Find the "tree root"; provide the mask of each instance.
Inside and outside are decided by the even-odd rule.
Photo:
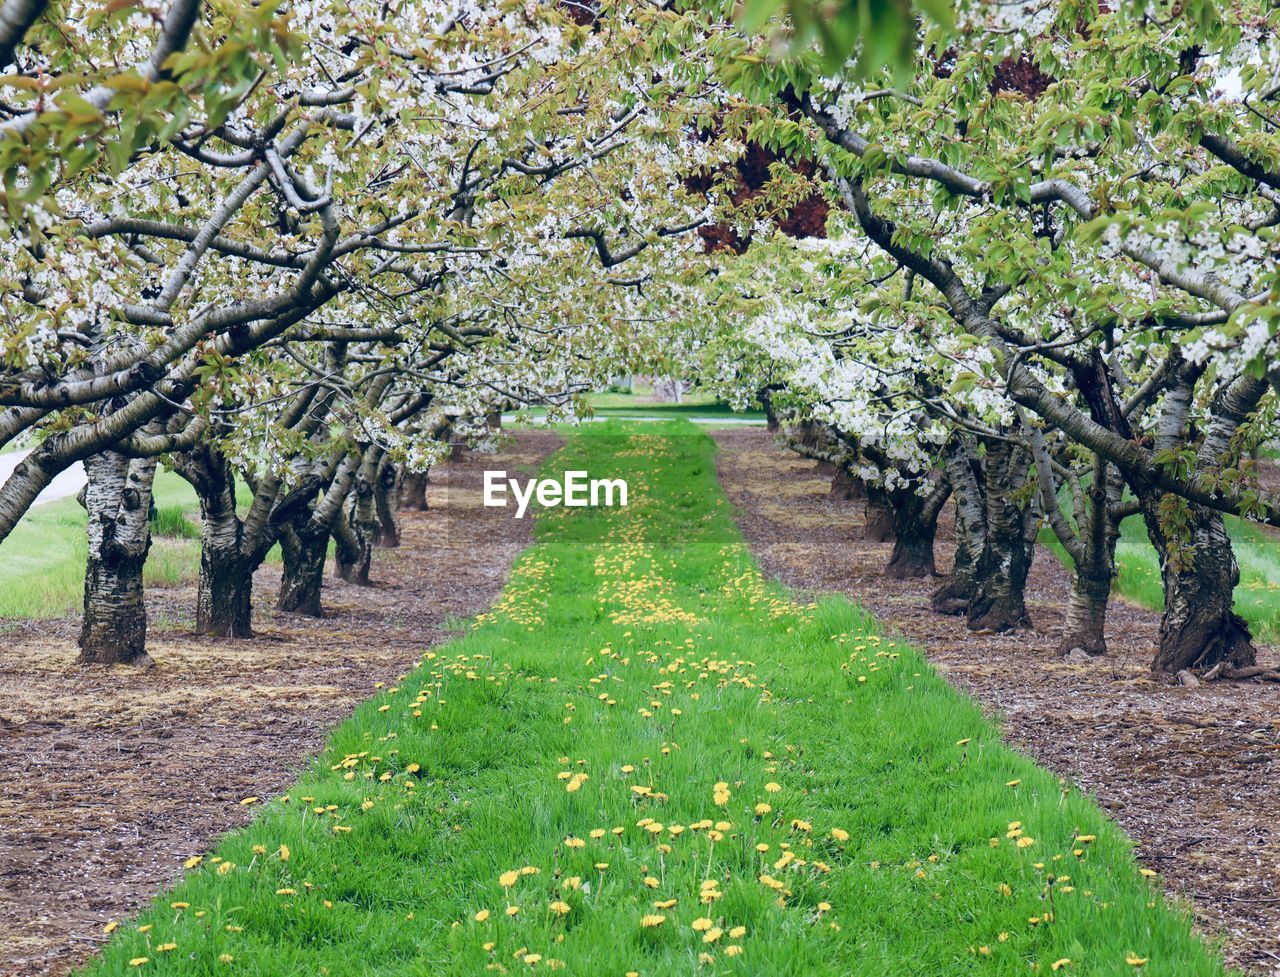
[[[1225,662],[1220,662],[1199,676],[1202,681],[1229,680],[1254,680],[1280,682],[1280,669],[1257,665],[1237,667]]]

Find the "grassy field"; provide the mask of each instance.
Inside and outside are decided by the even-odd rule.
[[[734,411],[729,405],[702,391],[695,390],[685,395],[680,403],[651,401],[652,389],[649,385],[637,383],[633,392],[610,391],[587,393],[584,399],[593,417],[602,419],[613,418],[642,418],[731,419],[764,422],[766,418],[763,410]],[[543,418],[547,412],[542,408],[532,408],[521,412],[531,418]]]
[[[0,616],[37,619],[54,618],[77,612],[82,604],[86,553],[86,513],[73,497],[34,506],[0,545]],[[155,480],[154,495],[159,517],[156,529],[167,535],[156,535],[144,571],[147,584],[171,584],[196,577],[199,563],[198,529],[193,520],[198,517],[198,504],[192,488],[175,473],[161,471]]]
[[[623,417],[634,415],[673,417],[686,416],[738,418],[757,420],[765,420],[764,412],[760,410],[736,412],[726,404],[704,391],[694,390],[684,395],[680,403],[666,402],[652,402],[652,389],[638,386],[634,393],[614,392],[601,392],[588,394],[586,399],[597,417]]]
[[[1255,525],[1228,515],[1226,521],[1242,576],[1235,593],[1235,609],[1249,624],[1253,635],[1265,643],[1280,641],[1280,541]],[[1140,517],[1130,517],[1124,521],[1116,552],[1117,574],[1114,590],[1140,605],[1156,611],[1162,611],[1164,602],[1157,555],[1150,542]],[[1070,566],[1070,557],[1049,530],[1041,532],[1041,542],[1051,549],[1065,566]]]
[[[1101,974],[1216,975],[1224,970],[1134,861],[1130,843],[1086,797],[1007,748],[975,703],[940,680],[916,650],[885,638],[867,615],[842,598],[804,605],[764,579],[739,535],[715,478],[714,444],[688,423],[631,425],[609,422],[578,433],[550,465],[629,479],[629,507],[546,511],[502,598],[463,638],[428,653],[392,687],[382,688],[333,733],[325,751],[284,797],[243,799],[259,816],[208,854],[192,853],[184,879],[140,916],[118,925],[91,974],[464,975],[558,971],[573,975],[820,975]]]

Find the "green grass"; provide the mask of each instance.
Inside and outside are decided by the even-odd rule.
[[[637,384],[637,393],[628,393],[615,391],[587,393],[584,398],[593,417],[603,419],[611,418],[626,419],[644,418],[675,419],[679,418],[716,420],[725,419],[749,420],[762,422],[767,418],[762,410],[737,411],[708,393],[696,389],[685,395],[680,403],[664,402],[653,402],[651,386]],[[537,407],[519,411],[521,415],[531,418],[543,418],[546,414],[545,408]]]
[[[181,539],[199,539],[201,534],[199,523],[192,519],[191,505],[173,505],[157,506],[152,519],[153,534],[157,536]]]
[[[650,416],[675,418],[684,416],[691,417],[734,418],[762,420],[766,417],[762,410],[736,411],[709,393],[695,389],[684,395],[680,403],[668,402],[654,402],[650,399],[652,390],[643,390],[636,394],[616,392],[600,392],[587,394],[586,400],[597,417],[609,417]]]
[[[1066,959],[1063,974],[1133,974],[1127,953],[1150,958],[1142,973],[1191,977],[1224,971],[1135,863],[1130,843],[1089,799],[1006,747],[976,704],[940,680],[917,651],[883,636],[873,619],[842,598],[802,605],[761,577],[715,480],[714,444],[687,423],[629,425],[612,422],[579,432],[550,465],[629,479],[630,507],[545,511],[502,596],[465,637],[426,654],[393,688],[383,688],[333,733],[325,751],[284,796],[268,800],[248,827],[228,836],[140,917],[119,927],[90,974],[429,975],[560,972],[592,977],[682,975],[1021,975]]]
[[[1234,594],[1234,609],[1247,621],[1255,638],[1269,644],[1280,640],[1280,543],[1263,529],[1229,515],[1225,520],[1242,576]],[[1152,610],[1163,611],[1164,603],[1158,558],[1139,517],[1131,517],[1123,521],[1116,551],[1117,575],[1113,589],[1135,603]],[[1052,551],[1065,566],[1071,566],[1070,557],[1048,529],[1041,532],[1040,541]]]

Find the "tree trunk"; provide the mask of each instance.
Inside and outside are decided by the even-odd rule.
[[[202,551],[200,584],[198,598],[196,632],[216,637],[243,639],[252,638],[252,600],[253,568],[237,553],[230,559],[222,559],[226,555],[205,547]]]
[[[354,516],[342,515],[336,521],[333,529],[335,568],[335,577],[346,582],[361,585],[369,585],[368,573],[371,560],[371,544],[368,535],[356,525]]]
[[[1115,574],[1115,551],[1120,532],[1117,510],[1122,500],[1123,484],[1102,456],[1094,455],[1092,484],[1082,493],[1078,485],[1072,487],[1077,522],[1074,528],[1063,515],[1058,501],[1059,487],[1049,472],[1049,461],[1044,459],[1044,473],[1037,464],[1037,475],[1042,481],[1042,502],[1054,533],[1070,554],[1073,565],[1071,594],[1068,601],[1066,630],[1057,650],[1063,656],[1081,653],[1091,656],[1101,656],[1107,653],[1105,630],[1108,605]]]
[[[394,548],[400,546],[400,528],[398,515],[401,474],[397,467],[384,457],[379,466],[375,487],[375,519],[372,543],[377,547]]]
[[[1026,452],[1005,442],[988,443],[984,461],[985,487],[984,511],[986,532],[983,550],[975,564],[975,591],[967,609],[967,626],[972,630],[1007,631],[1031,624],[1025,604],[1024,591],[1034,552],[1034,507],[1029,504],[1019,505],[1014,496],[1025,482],[1029,466],[1029,458]]]
[[[234,481],[226,468],[208,478],[199,480],[202,517],[202,542],[197,602],[196,633],[219,637],[247,639],[252,637],[251,617],[252,577],[257,564],[245,558],[243,551],[243,526],[235,510]],[[220,457],[213,460],[213,465],[225,464]]]
[[[867,493],[866,484],[861,478],[853,474],[845,467],[841,466],[836,471],[832,479],[829,495],[830,498],[835,500],[850,501],[864,499]]]
[[[864,515],[863,538],[872,542],[888,542],[894,540],[894,524],[892,508],[887,492],[879,485],[869,484],[867,488]]]
[[[1079,652],[1092,656],[1106,656],[1105,628],[1111,585],[1111,574],[1090,573],[1078,572],[1073,573],[1072,589],[1068,600],[1066,632],[1057,649],[1057,653],[1064,656]]]
[[[156,462],[155,458],[133,460],[110,450],[85,460],[88,479],[84,499],[88,515],[88,542],[79,663],[116,664],[146,661],[147,621],[142,573],[151,541],[149,515]]]
[[[281,535],[281,543],[284,567],[277,606],[278,610],[317,617],[321,616],[321,591],[329,537],[328,533],[286,528]]]
[[[399,495],[398,505],[400,509],[415,511],[428,511],[427,491],[429,482],[429,472],[415,472],[409,471],[404,474]]]
[[[1160,627],[1158,650],[1152,665],[1152,671],[1173,675],[1185,669],[1207,669],[1222,662],[1238,668],[1256,663],[1256,653],[1247,623],[1232,611],[1234,587],[1239,583],[1239,571],[1221,513],[1165,496],[1152,506],[1150,497],[1142,499],[1144,520],[1160,558],[1165,607]]]
[[[262,561],[274,535],[249,547],[244,523],[237,512],[235,474],[227,458],[211,443],[203,443],[185,452],[170,454],[169,464],[195,489],[201,508],[201,550],[196,615],[196,633],[225,638],[252,639],[251,612],[253,574]],[[256,496],[261,486],[254,488]]]
[[[976,581],[977,561],[985,547],[986,525],[984,492],[976,471],[977,465],[970,440],[957,437],[949,447],[946,458],[945,470],[955,499],[955,547],[952,571],[946,582],[931,596],[931,607],[935,612],[950,615],[966,614],[977,588]]]
[[[335,524],[334,535],[338,545],[335,555],[338,576],[345,581],[363,586],[370,585],[369,573],[371,564],[373,537],[376,531],[376,518],[377,472],[382,455],[380,451],[372,449],[366,452],[355,478],[347,516],[339,515]]]
[[[894,546],[890,560],[884,572],[886,577],[897,579],[915,578],[931,576],[936,572],[934,549],[938,511],[941,506],[929,506],[930,499],[911,488],[898,488],[888,493],[892,511]]]
[[[778,434],[781,430],[782,425],[773,404],[773,390],[767,387],[760,391],[757,398],[762,405],[766,418],[766,428],[769,434]]]

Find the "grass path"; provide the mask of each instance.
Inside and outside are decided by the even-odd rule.
[[[715,479],[714,444],[688,424],[622,426],[614,421],[577,435],[552,465],[630,481],[629,508],[546,511],[500,602],[463,639],[427,653],[418,667],[358,709],[287,796],[268,801],[253,824],[192,864],[185,880],[138,919],[119,925],[93,974],[424,975],[562,972],[593,977],[717,974],[793,975],[1108,974],[1210,975],[1223,970],[1133,861],[1129,843],[1086,797],[1007,749],[973,703],[938,679],[916,651],[880,636],[873,621],[843,599],[803,605],[764,580],[741,540]]]

